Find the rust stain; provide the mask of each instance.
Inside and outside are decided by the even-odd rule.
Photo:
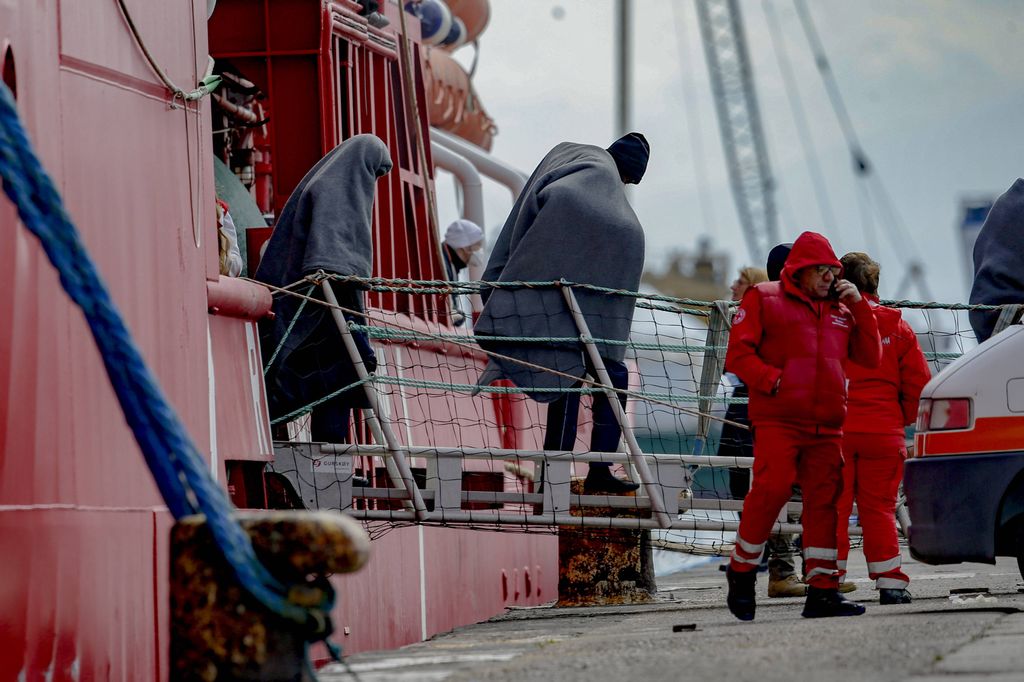
[[[305,638],[295,625],[269,612],[236,583],[233,572],[221,556],[203,516],[193,516],[176,523],[171,534],[171,633],[170,656],[172,679],[203,681],[301,679],[305,650]],[[309,607],[322,602],[329,587],[325,577],[333,573],[357,571],[369,558],[369,539],[358,523],[342,515],[323,512],[274,511],[238,513],[238,519],[251,538],[256,553],[273,575],[286,584],[302,586],[291,593],[292,600]]]
[[[647,565],[645,536],[647,531],[619,529],[586,528],[562,526],[559,530],[559,565],[558,606],[604,605],[648,603],[653,601],[654,583]],[[622,518],[644,518],[650,515],[649,509],[615,509],[604,507],[575,508],[570,512],[575,516],[583,515]],[[574,480],[571,484],[572,494],[582,494],[582,481]]]

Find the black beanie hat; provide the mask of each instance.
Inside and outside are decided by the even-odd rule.
[[[650,153],[650,148],[646,138],[639,132],[630,132],[613,143],[607,150],[614,159],[621,178],[627,183],[638,184],[641,180],[646,170]]]
[[[766,266],[766,271],[770,281],[779,281],[787,258],[792,248],[793,243],[783,243],[772,248],[768,255]]]

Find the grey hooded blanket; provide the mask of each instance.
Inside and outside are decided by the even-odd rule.
[[[496,282],[564,280],[632,291],[638,289],[644,261],[644,236],[640,223],[629,204],[615,162],[606,150],[591,145],[560,143],[542,160],[519,196],[493,248],[483,279]],[[482,348],[582,378],[586,371],[581,343],[524,343],[487,341],[486,336],[552,337],[579,337],[579,332],[559,288],[498,288],[484,291],[485,305],[474,331]],[[635,299],[575,288],[575,294],[594,338],[624,341],[629,337]],[[504,377],[524,389],[572,387],[574,380],[505,360],[492,359],[477,383],[482,386]],[[626,352],[623,345],[598,344],[601,357],[622,362]],[[528,393],[539,402],[551,402],[559,397],[555,392]]]
[[[975,275],[969,303],[995,305],[1017,303],[1024,303],[1024,179],[1018,179],[993,205],[975,243],[973,255]],[[979,341],[984,341],[991,336],[999,315],[998,311],[971,311],[969,315],[971,324]]]
[[[319,270],[341,275],[370,276],[372,267],[372,210],[376,180],[392,168],[389,151],[380,139],[372,135],[359,135],[346,140],[330,152],[309,171],[292,193],[282,211],[255,276],[256,280],[283,287]],[[280,344],[280,350],[266,377],[271,416],[277,418],[356,381],[353,368],[339,353],[342,349],[340,336],[328,309],[309,303],[287,337],[286,332],[301,303],[301,299],[281,294],[274,299],[274,319],[260,322],[261,346],[265,367]],[[335,285],[340,305],[361,310],[361,297],[354,288]],[[360,337],[361,351],[365,357],[373,357],[364,337]],[[316,287],[311,295],[322,300],[322,291]],[[296,290],[304,294],[309,287],[299,286]]]

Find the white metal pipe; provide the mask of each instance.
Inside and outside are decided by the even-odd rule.
[[[601,528],[648,529],[662,529],[654,519],[634,519],[572,516],[568,514],[556,514],[534,515],[509,512],[462,511],[458,512],[436,512],[432,517],[432,521],[448,523],[493,524],[527,526],[556,526]],[[711,521],[692,518],[681,518],[673,521],[668,529],[676,530],[737,531],[739,521]],[[359,519],[394,521],[416,521],[412,512],[377,510],[347,510],[343,512]],[[776,524],[771,529],[772,533],[797,534],[803,532],[800,524]],[[850,527],[850,536],[862,535],[862,528]]]
[[[461,185],[463,194],[463,202],[462,217],[473,222],[482,228],[484,223],[484,214],[481,177],[479,172],[473,164],[457,152],[452,151],[432,140],[431,147],[434,162],[437,167],[452,173]]]
[[[476,167],[461,154],[448,148],[432,139],[431,144],[432,155],[435,166],[452,173],[462,189],[463,202],[462,217],[473,222],[483,230],[485,226],[485,219],[481,176]],[[479,280],[484,268],[475,264],[468,264],[468,276],[471,281]],[[469,296],[473,312],[479,313],[483,308],[481,297],[477,293]]]
[[[512,194],[513,202],[517,199],[525,186],[528,176],[510,165],[498,159],[483,149],[456,136],[432,126],[430,133],[431,140],[436,142],[470,161],[483,175],[508,188]]]

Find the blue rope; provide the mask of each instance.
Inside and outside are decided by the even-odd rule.
[[[203,513],[216,542],[241,585],[272,612],[303,625],[313,622],[310,612],[287,599],[287,588],[269,573],[256,557],[248,536],[231,517],[233,507],[222,489],[208,472],[204,460],[160,390],[124,324],[64,208],[60,196],[33,151],[18,116],[13,97],[7,87],[0,84],[0,170],[4,191],[15,205],[23,224],[38,238],[70,298],[81,308],[90,328],[127,421],[144,456],[162,496],[174,518]]]

